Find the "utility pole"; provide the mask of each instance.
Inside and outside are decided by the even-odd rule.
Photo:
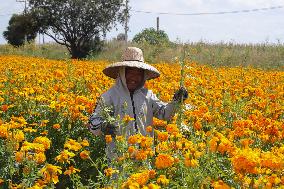
[[[157,33],[159,30],[159,17],[157,17]]]
[[[124,27],[125,31],[125,44],[127,47],[128,39],[128,31],[129,29],[128,24],[129,10],[129,5],[128,7],[129,0],[125,0],[125,7],[126,5],[125,10],[125,29]]]
[[[23,3],[24,1],[25,6],[24,10],[24,14],[28,13],[27,12],[27,1],[25,0],[16,0],[16,2],[18,2]]]

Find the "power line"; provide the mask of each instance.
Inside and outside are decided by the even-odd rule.
[[[284,8],[284,6],[282,5],[278,6],[275,6],[262,8],[248,9],[241,10],[229,11],[211,12],[207,12],[189,13],[183,13],[165,12],[154,12],[150,11],[136,10],[130,10],[130,11],[138,13],[156,14],[163,15],[171,15],[188,16],[205,15],[216,15],[229,14],[244,13],[253,12],[262,11],[266,11],[275,9],[279,9]]]

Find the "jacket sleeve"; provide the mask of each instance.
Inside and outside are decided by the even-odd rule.
[[[102,105],[110,105],[110,99],[108,95],[107,94],[103,94],[100,98],[98,98],[96,105],[92,114],[90,115],[89,120],[89,128],[91,132],[95,135],[98,135],[101,131],[101,127],[103,124],[104,120],[101,114]]]
[[[151,91],[151,100],[152,104],[153,112],[154,117],[159,118],[157,119],[167,120],[167,121],[171,119],[173,116],[175,112],[175,108],[177,103],[174,101],[173,101],[169,103],[162,102],[162,101],[158,99],[156,95]]]

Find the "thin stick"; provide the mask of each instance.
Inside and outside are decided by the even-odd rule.
[[[180,75],[181,73],[180,84],[180,88],[183,87],[184,87],[184,82],[185,72],[184,67],[185,69],[185,59],[186,53],[185,46],[183,43],[183,52],[180,62],[181,68]],[[180,129],[182,125],[183,109],[183,95],[182,95],[181,99],[181,103],[180,101],[177,106],[178,110],[178,113],[177,124]]]

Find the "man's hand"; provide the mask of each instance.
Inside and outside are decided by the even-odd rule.
[[[188,97],[188,90],[187,92],[186,88],[182,87],[180,87],[180,89],[175,92],[173,99],[175,101],[182,102],[183,99],[183,101],[186,100]]]

